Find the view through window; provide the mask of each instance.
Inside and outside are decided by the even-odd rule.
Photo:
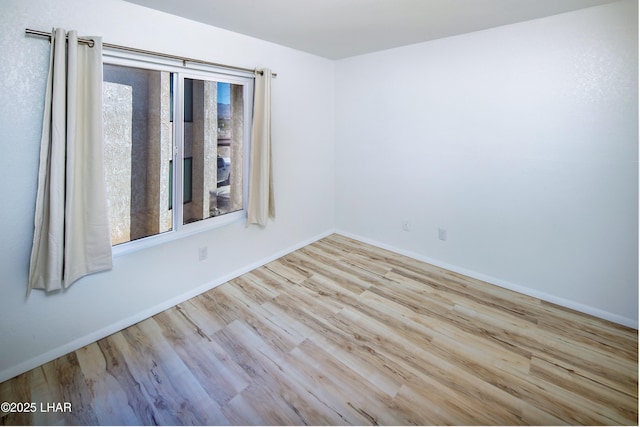
[[[183,226],[204,221],[214,222],[216,218],[244,210],[245,181],[244,177],[247,143],[247,109],[245,105],[249,86],[246,82],[226,79],[211,73],[183,73],[170,70],[150,69],[126,65],[104,64],[103,104],[106,178],[113,246],[151,236],[180,230]]]

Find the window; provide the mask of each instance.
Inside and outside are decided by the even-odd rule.
[[[103,107],[106,179],[113,245],[129,245],[141,241],[157,241],[160,235],[171,238],[245,218],[245,208],[251,103],[253,79],[250,75],[223,74],[220,70],[209,70],[144,61],[128,57],[105,59],[103,85]]]

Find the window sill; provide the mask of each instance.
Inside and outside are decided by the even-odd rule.
[[[237,222],[246,221],[247,216],[245,210],[229,213],[221,216],[184,225],[177,231],[169,231],[164,233],[151,236],[120,244],[112,247],[112,254],[114,258],[124,255],[136,252],[197,234],[223,227]]]

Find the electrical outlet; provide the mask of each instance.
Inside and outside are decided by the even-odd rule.
[[[200,262],[201,261],[205,261],[203,260],[207,259],[208,253],[208,247],[206,246],[202,247],[200,247],[199,250],[198,254]]]
[[[446,229],[440,228],[438,228],[438,236],[439,240],[444,241],[446,241],[447,237],[447,233]]]
[[[402,221],[402,229],[405,231],[410,231],[410,225],[409,221],[405,219],[405,220]]]

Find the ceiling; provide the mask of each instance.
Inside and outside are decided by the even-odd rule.
[[[258,38],[331,59],[337,59],[490,28],[524,21],[617,1],[613,0],[125,0],[130,2],[207,24]]]

